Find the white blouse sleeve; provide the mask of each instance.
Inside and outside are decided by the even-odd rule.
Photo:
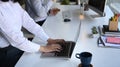
[[[9,22],[5,22],[4,18],[5,17],[0,15],[0,21],[1,19],[0,26],[0,30],[3,34],[6,40],[13,46],[21,50],[28,52],[38,52],[40,48],[40,45],[36,44],[32,42],[31,42],[24,37],[22,31],[19,29],[15,29],[14,26],[15,24],[11,22],[9,25]],[[9,18],[8,17],[8,19],[9,19]],[[14,25],[13,26],[13,24],[14,24]]]
[[[28,14],[25,10],[24,12],[23,19],[23,27],[25,28],[32,33],[37,37],[38,37],[44,41],[47,42],[47,41],[49,38],[49,37],[45,32],[41,26],[40,26],[36,23],[35,22]]]
[[[42,4],[44,5],[42,5],[47,11],[48,12],[49,11],[53,4],[53,1],[51,0],[42,0]]]
[[[39,52],[40,47],[41,46],[37,44],[30,41],[25,38],[21,32],[20,30],[20,32],[8,31],[7,32],[8,28],[3,28],[2,26],[2,32],[4,36],[6,39],[6,41],[7,39],[9,43],[13,46],[17,48],[26,52],[31,52],[29,53],[35,52]],[[10,27],[9,30],[11,29]]]
[[[40,48],[40,45],[32,42],[26,39],[23,35],[22,30],[21,32],[21,27],[22,25],[27,29],[33,33],[37,36],[44,40],[45,41],[49,38],[44,32],[42,28],[33,21],[30,17],[20,6],[21,5],[16,4],[18,5],[13,5],[16,7],[14,8],[10,8],[13,9],[17,9],[16,13],[17,13],[19,14],[12,13],[14,12],[10,10],[4,12],[6,12],[6,13],[3,12],[3,14],[5,14],[8,13],[8,17],[6,17],[7,15],[5,17],[4,15],[0,14],[0,21],[1,19],[0,25],[0,29],[6,39],[11,45],[21,50],[28,52],[38,52]],[[12,22],[12,21],[9,15],[11,15],[11,13],[15,14],[12,16],[16,15],[19,17],[16,17],[13,21],[15,22]],[[21,20],[23,21],[18,21]]]

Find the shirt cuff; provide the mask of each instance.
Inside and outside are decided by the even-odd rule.
[[[50,37],[48,35],[44,34],[43,35],[42,39],[44,42],[48,42],[47,41]],[[43,32],[42,31],[42,33],[43,33]]]
[[[28,41],[27,41],[22,44],[18,46],[15,46],[18,48],[26,52],[30,52],[31,53],[35,52],[39,52],[40,46],[41,45]]]
[[[53,4],[53,2],[54,1],[50,0],[47,5],[48,5],[47,13],[49,11]]]

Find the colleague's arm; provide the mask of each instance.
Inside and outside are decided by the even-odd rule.
[[[41,17],[47,16],[47,14],[51,7],[53,3],[53,1],[51,0],[29,0],[31,3],[32,8],[33,7],[36,12],[37,15]]]
[[[42,0],[42,5],[47,11],[48,12],[51,8],[53,4],[53,0]]]

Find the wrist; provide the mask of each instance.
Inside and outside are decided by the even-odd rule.
[[[40,46],[40,50],[39,48],[40,52],[44,52],[44,48],[46,48],[44,46]]]
[[[54,39],[50,38],[46,41],[49,42],[54,41],[52,40]]]

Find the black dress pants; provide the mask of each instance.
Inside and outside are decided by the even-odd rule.
[[[10,46],[5,48],[0,48],[0,67],[15,67],[15,65],[23,53],[24,52],[14,47]]]

